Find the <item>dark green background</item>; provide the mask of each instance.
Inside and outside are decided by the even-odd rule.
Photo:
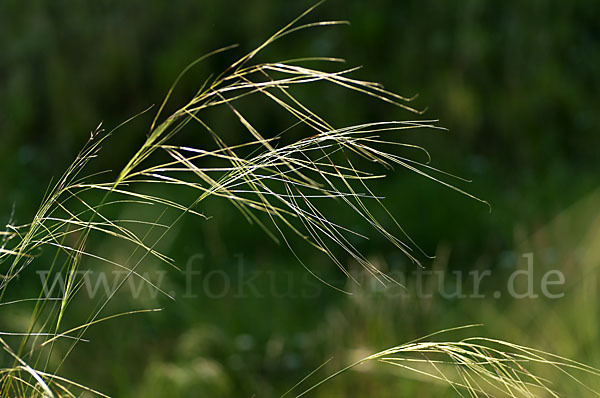
[[[420,94],[413,104],[428,111],[422,117],[361,96],[320,85],[300,89],[297,94],[340,126],[366,121],[434,118],[450,132],[421,131],[407,134],[407,141],[428,147],[434,166],[474,181],[457,185],[490,202],[494,210],[435,183],[399,169],[377,188],[386,198],[385,203],[419,245],[432,254],[449,247],[448,269],[496,268],[518,256],[517,242],[543,227],[560,212],[599,186],[600,76],[600,5],[597,1],[457,2],[431,1],[327,1],[306,20],[347,19],[352,25],[301,32],[267,49],[260,60],[278,60],[313,55],[344,57],[350,66],[365,65],[355,76],[383,83],[386,88],[403,95]],[[0,222],[6,222],[14,204],[17,224],[30,220],[51,179],[60,175],[100,121],[109,129],[151,105],[160,102],[178,73],[200,55],[228,44],[239,43],[239,48],[210,59],[194,70],[175,93],[172,104],[182,104],[210,73],[217,73],[307,8],[312,2],[255,1],[144,1],[124,2],[2,1],[0,12]],[[116,396],[157,394],[161,387],[189,397],[206,387],[206,395],[277,396],[330,356],[363,344],[378,350],[445,327],[480,321],[478,303],[463,311],[446,302],[430,313],[410,306],[375,303],[361,321],[352,322],[358,309],[347,297],[324,288],[317,298],[254,299],[186,300],[163,304],[168,310],[158,315],[143,315],[108,324],[96,336],[100,341],[74,353],[64,372]],[[193,253],[205,253],[204,266],[236,274],[236,253],[243,253],[247,267],[273,273],[285,286],[288,273],[298,286],[304,285],[304,272],[284,248],[280,249],[224,202],[211,202],[205,212],[215,217],[211,221],[185,220],[167,252],[183,264]],[[114,134],[94,167],[119,169],[142,142],[151,120],[145,115]],[[414,266],[377,237],[361,246],[366,255],[383,259],[391,268],[412,272]],[[171,375],[176,368],[191,371],[197,358],[210,358],[223,372],[199,386]],[[383,374],[387,388],[365,376],[357,390],[415,393],[411,385]],[[245,110],[267,134],[284,128],[259,105],[248,104]],[[343,286],[343,276],[332,264],[316,264],[321,276]],[[246,134],[241,127],[224,119],[220,126],[232,136]],[[531,325],[517,323],[515,336],[529,336]],[[203,362],[198,373],[211,374],[210,366]],[[343,394],[348,379],[331,390]],[[436,391],[420,390],[423,396],[438,396]],[[394,328],[377,324],[383,316]],[[268,277],[259,280],[268,291]]]

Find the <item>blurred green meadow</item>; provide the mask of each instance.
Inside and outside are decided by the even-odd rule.
[[[293,238],[303,262],[332,288],[312,277],[283,244],[275,244],[257,225],[250,225],[228,201],[212,198],[198,208],[208,219],[186,217],[175,225],[159,246],[184,272],[170,269],[149,258],[143,270],[176,300],[141,288],[138,298],[123,293],[110,302],[108,314],[142,308],[163,308],[160,312],[133,314],[92,326],[61,367],[61,374],[112,396],[138,397],[278,397],[322,364],[329,361],[290,396],[294,396],[330,374],[370,354],[442,330],[464,325],[480,325],[434,337],[451,340],[475,335],[506,340],[600,367],[598,283],[600,260],[600,22],[600,3],[595,1],[545,2],[338,1],[329,0],[309,15],[308,20],[349,20],[350,26],[317,27],[283,39],[261,53],[260,60],[283,60],[313,55],[346,58],[345,67],[364,66],[352,76],[383,83],[386,89],[415,99],[410,105],[428,111],[420,115],[323,83],[299,87],[292,92],[337,127],[372,121],[437,119],[448,131],[418,129],[404,133],[403,141],[425,147],[432,156],[431,166],[473,182],[435,175],[490,203],[492,211],[484,204],[405,169],[388,170],[388,177],[371,186],[424,254],[417,254],[423,269],[379,235],[352,242],[372,263],[404,285],[380,284],[347,255],[338,253],[356,280],[349,279],[329,258]],[[305,10],[313,2],[237,1],[24,2],[7,0],[0,2],[0,223],[25,224],[31,220],[51,182],[64,172],[100,121],[109,130],[152,105],[160,104],[178,74],[200,55],[237,42],[240,46],[196,65],[175,90],[168,106],[184,105],[209,75],[217,74]],[[457,396],[449,385],[386,364],[366,363],[342,374],[307,394],[316,397],[434,397]],[[145,139],[156,108],[115,131],[89,171],[120,170]],[[281,113],[259,102],[241,100],[239,107],[259,130],[273,135],[289,127]],[[593,393],[560,371],[551,368],[539,371],[562,397],[585,396]],[[0,331],[26,328],[33,305],[0,306]],[[248,134],[234,118],[218,109],[205,117],[234,143]],[[35,297],[40,293],[44,253],[39,264],[17,280],[20,297]],[[124,206],[118,217],[173,221],[175,214]],[[99,251],[126,258],[130,249],[102,238],[91,243]],[[80,300],[70,304],[72,320],[89,315],[91,302]],[[580,381],[598,391],[599,378],[583,374]],[[197,148],[210,143],[208,137],[189,132]],[[346,224],[363,232],[355,216],[347,216]],[[189,192],[172,191],[186,202],[195,200]],[[2,352],[0,362],[4,367],[11,359]]]

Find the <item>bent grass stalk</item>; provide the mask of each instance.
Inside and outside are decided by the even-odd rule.
[[[157,249],[158,243],[184,215],[205,217],[196,207],[208,197],[227,199],[248,222],[258,225],[276,242],[285,244],[306,270],[324,283],[301,259],[288,235],[296,235],[326,255],[351,279],[350,274],[334,251],[341,249],[382,283],[394,281],[366,259],[348,236],[367,237],[343,225],[320,207],[320,199],[336,200],[418,264],[417,247],[369,186],[370,181],[385,176],[362,168],[360,159],[391,169],[400,166],[482,202],[488,204],[432,174],[437,172],[453,177],[424,163],[388,150],[401,147],[429,154],[423,147],[397,141],[399,134],[406,130],[423,129],[444,130],[432,120],[373,122],[341,128],[333,126],[292,95],[293,86],[323,82],[358,92],[417,114],[423,113],[408,105],[412,99],[387,91],[379,84],[349,77],[357,68],[328,72],[306,66],[314,62],[339,63],[341,59],[315,57],[276,62],[251,64],[257,54],[270,44],[299,30],[346,23],[334,21],[299,24],[312,7],[229,67],[220,75],[205,82],[190,101],[159,123],[175,87],[190,68],[207,57],[234,48],[226,47],[201,57],[181,73],[156,113],[146,140],[113,180],[101,181],[102,174],[82,176],[87,164],[100,154],[101,147],[112,133],[98,127],[69,168],[46,195],[32,221],[24,225],[8,225],[0,245],[0,306],[36,301],[27,330],[6,334],[23,336],[16,350],[1,337],[0,344],[14,361],[12,366],[0,369],[0,392],[2,396],[76,396],[75,390],[106,396],[100,392],[58,375],[60,368],[91,326],[125,315],[159,310],[145,309],[102,316],[108,304],[128,278],[137,278],[165,295],[171,297],[138,270],[148,257],[176,268],[173,260]],[[404,359],[399,355],[410,353],[446,355],[459,374],[460,380],[445,375],[438,361],[422,360],[436,371],[427,374],[476,395],[485,389],[480,385],[483,380],[509,392],[527,392],[530,385],[545,386],[540,380],[520,367],[523,360],[593,371],[579,363],[537,359],[539,352],[507,343],[482,339],[477,342],[470,340],[453,343],[410,343],[369,357],[360,362],[376,360],[410,369],[415,359]],[[76,327],[64,328],[61,321],[84,284],[78,273],[82,264],[92,260],[125,271],[127,276],[97,303],[86,321]],[[2,302],[14,280],[32,265],[42,248],[55,253],[47,277],[56,272],[68,275],[62,297],[48,298],[41,292],[38,298],[23,298]],[[268,136],[258,131],[236,106],[236,101],[249,96],[262,98],[286,111],[296,121],[283,132]],[[248,141],[231,145],[206,121],[203,115],[214,107],[226,107],[248,134]],[[118,261],[88,249],[91,232],[135,246],[126,260]],[[109,218],[105,210],[125,205],[154,206],[166,209],[153,221]],[[173,137],[192,124],[211,138],[216,147],[209,149],[172,143]],[[185,188],[196,192],[196,199],[189,203],[182,203],[147,188],[152,186]],[[57,340],[71,341],[57,365],[50,362]],[[381,207],[397,230],[390,232],[371,210],[373,205]],[[289,131],[304,129],[303,138],[287,144],[279,144]],[[171,223],[161,222],[167,208],[180,213]],[[518,351],[512,354],[488,347],[487,343],[499,344]],[[170,160],[157,162],[153,155],[157,150],[167,154]],[[87,194],[94,191],[102,193],[99,202],[87,198]],[[140,233],[131,226],[147,229]]]
[[[408,377],[412,375],[449,385],[459,397],[535,397],[544,396],[559,397],[558,393],[552,389],[552,382],[533,373],[530,368],[536,366],[542,366],[552,368],[565,375],[574,383],[578,383],[587,394],[599,396],[599,392],[586,385],[572,373],[579,372],[600,376],[600,371],[590,366],[543,351],[500,340],[482,337],[472,337],[456,341],[428,341],[432,337],[461,329],[471,328],[480,325],[468,325],[455,328],[442,330],[412,341],[368,356],[336,372],[294,396],[301,397],[337,376],[368,362],[375,361],[397,367],[404,371]],[[295,390],[312,375],[312,373],[282,396],[283,398]]]

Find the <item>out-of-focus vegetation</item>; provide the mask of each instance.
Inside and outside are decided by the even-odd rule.
[[[362,274],[360,287],[347,279],[336,267],[307,250],[305,260],[326,280],[355,294],[349,297],[315,282],[284,248],[275,246],[256,226],[251,226],[226,202],[212,201],[202,209],[211,220],[184,220],[163,246],[183,267],[196,253],[204,256],[195,262],[205,272],[221,269],[234,280],[243,272],[257,272],[254,293],[240,300],[233,291],[224,297],[169,300],[160,298],[143,304],[165,307],[163,312],[121,318],[89,330],[90,343],[80,344],[63,367],[64,374],[115,396],[278,396],[330,357],[334,357],[321,372],[325,375],[369,354],[441,329],[475,322],[485,324],[474,333],[514,341],[599,366],[597,284],[600,236],[598,213],[600,75],[595,70],[600,63],[600,7],[594,1],[485,3],[479,2],[331,1],[318,8],[318,19],[349,19],[351,26],[301,33],[268,49],[268,60],[317,55],[346,57],[349,65],[365,65],[356,77],[379,81],[395,92],[409,96],[420,94],[413,104],[428,111],[422,117],[373,100],[325,86],[303,87],[296,92],[299,98],[320,97],[315,107],[339,127],[365,121],[437,118],[450,132],[419,131],[407,133],[406,140],[426,147],[432,155],[434,166],[474,181],[457,185],[491,202],[494,210],[400,169],[375,188],[413,239],[427,252],[438,256],[424,266],[446,272],[463,271],[465,289],[469,289],[468,270],[493,270],[493,277],[480,286],[485,299],[425,298],[414,289],[417,267],[377,235],[360,244],[360,250],[386,271],[404,275],[408,294],[389,294]],[[313,3],[198,1],[163,2],[155,1],[70,3],[5,1],[0,8],[0,222],[8,222],[13,206],[15,224],[29,222],[52,178],[60,175],[100,120],[109,129],[152,104],[160,102],[177,74],[198,56],[224,45],[240,42],[241,48],[210,59],[197,66],[173,95],[172,104],[184,103],[208,75],[219,72]],[[411,379],[384,365],[364,364],[317,389],[314,396],[452,396],[453,391],[445,386]],[[529,251],[533,253],[537,272],[558,269],[565,274],[564,298],[555,299],[494,298]],[[145,115],[114,133],[94,168],[119,170],[143,141],[152,117]],[[286,127],[278,117],[256,103],[244,103],[244,110],[262,130],[277,132]],[[26,321],[27,308],[1,310],[0,330],[13,330]],[[209,121],[234,140],[246,131],[217,111]],[[582,396],[580,385],[556,374],[548,375],[565,396]],[[184,291],[185,279],[173,271],[166,276],[174,291]],[[40,289],[39,278],[32,272],[31,279],[18,282],[34,296]],[[597,380],[583,380],[598,388]],[[276,294],[291,291],[311,294]]]

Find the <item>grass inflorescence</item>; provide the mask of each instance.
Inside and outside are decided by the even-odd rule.
[[[421,147],[401,141],[402,131],[420,129],[444,130],[434,120],[380,121],[336,128],[293,95],[294,86],[323,82],[355,91],[419,115],[423,113],[410,105],[412,99],[385,90],[380,84],[351,78],[357,67],[329,72],[307,66],[317,63],[341,65],[341,59],[316,57],[277,62],[253,63],[258,53],[278,40],[303,29],[343,24],[343,20],[300,24],[311,8],[267,39],[262,45],[240,58],[219,75],[206,80],[189,101],[167,117],[163,116],[176,86],[187,71],[206,57],[235,48],[231,46],[214,51],[194,62],[180,75],[157,111],[143,144],[114,178],[103,180],[108,173],[86,174],[86,167],[98,155],[112,133],[98,127],[62,177],[49,189],[32,221],[21,226],[10,223],[0,237],[0,309],[31,302],[35,304],[26,329],[0,333],[0,342],[12,365],[3,364],[0,374],[0,396],[77,396],[83,392],[106,396],[98,391],[59,375],[62,366],[76,346],[83,342],[88,328],[117,317],[160,310],[155,307],[107,314],[108,305],[128,278],[135,278],[172,297],[140,272],[149,259],[177,268],[173,259],[159,249],[159,244],[183,216],[205,217],[199,206],[209,197],[227,200],[250,222],[263,229],[273,241],[287,246],[308,272],[319,278],[302,260],[291,237],[295,235],[329,257],[348,277],[352,277],[338,254],[341,250],[383,283],[394,281],[370,262],[355,245],[355,238],[369,238],[341,222],[342,208],[358,217],[373,232],[383,236],[417,264],[419,249],[385,207],[381,196],[371,190],[370,181],[385,177],[384,171],[400,166],[479,200],[435,175],[441,171],[397,151],[399,147],[424,153],[429,160],[429,153]],[[376,360],[450,384],[459,393],[488,396],[500,392],[510,396],[533,396],[538,390],[552,393],[546,382],[527,370],[530,363],[594,372],[592,368],[535,350],[496,340],[470,339],[454,342],[411,342],[368,357],[350,367]],[[70,304],[83,294],[81,271],[100,264],[123,271],[126,275],[110,292],[92,304],[87,318],[75,326],[64,323]],[[52,253],[48,276],[58,272],[65,276],[65,286],[59,297],[22,297],[11,287],[36,261],[42,252]],[[275,134],[261,133],[237,107],[237,101],[250,96],[275,104],[295,120],[286,130]],[[204,115],[217,107],[228,109],[248,138],[242,143],[228,144],[215,126],[210,126]],[[169,221],[113,218],[113,209],[125,205],[176,210],[177,216]],[[121,241],[133,249],[121,259],[91,249],[90,240],[100,237]],[[173,138],[189,127],[213,141],[211,148],[181,143]],[[195,193],[193,201],[185,202],[164,193],[171,188],[184,188]],[[332,214],[321,207],[322,200],[337,201],[339,214]],[[285,142],[290,133],[301,133],[301,138]],[[364,164],[378,165],[383,172],[374,172]],[[376,218],[375,206],[389,219]]]

